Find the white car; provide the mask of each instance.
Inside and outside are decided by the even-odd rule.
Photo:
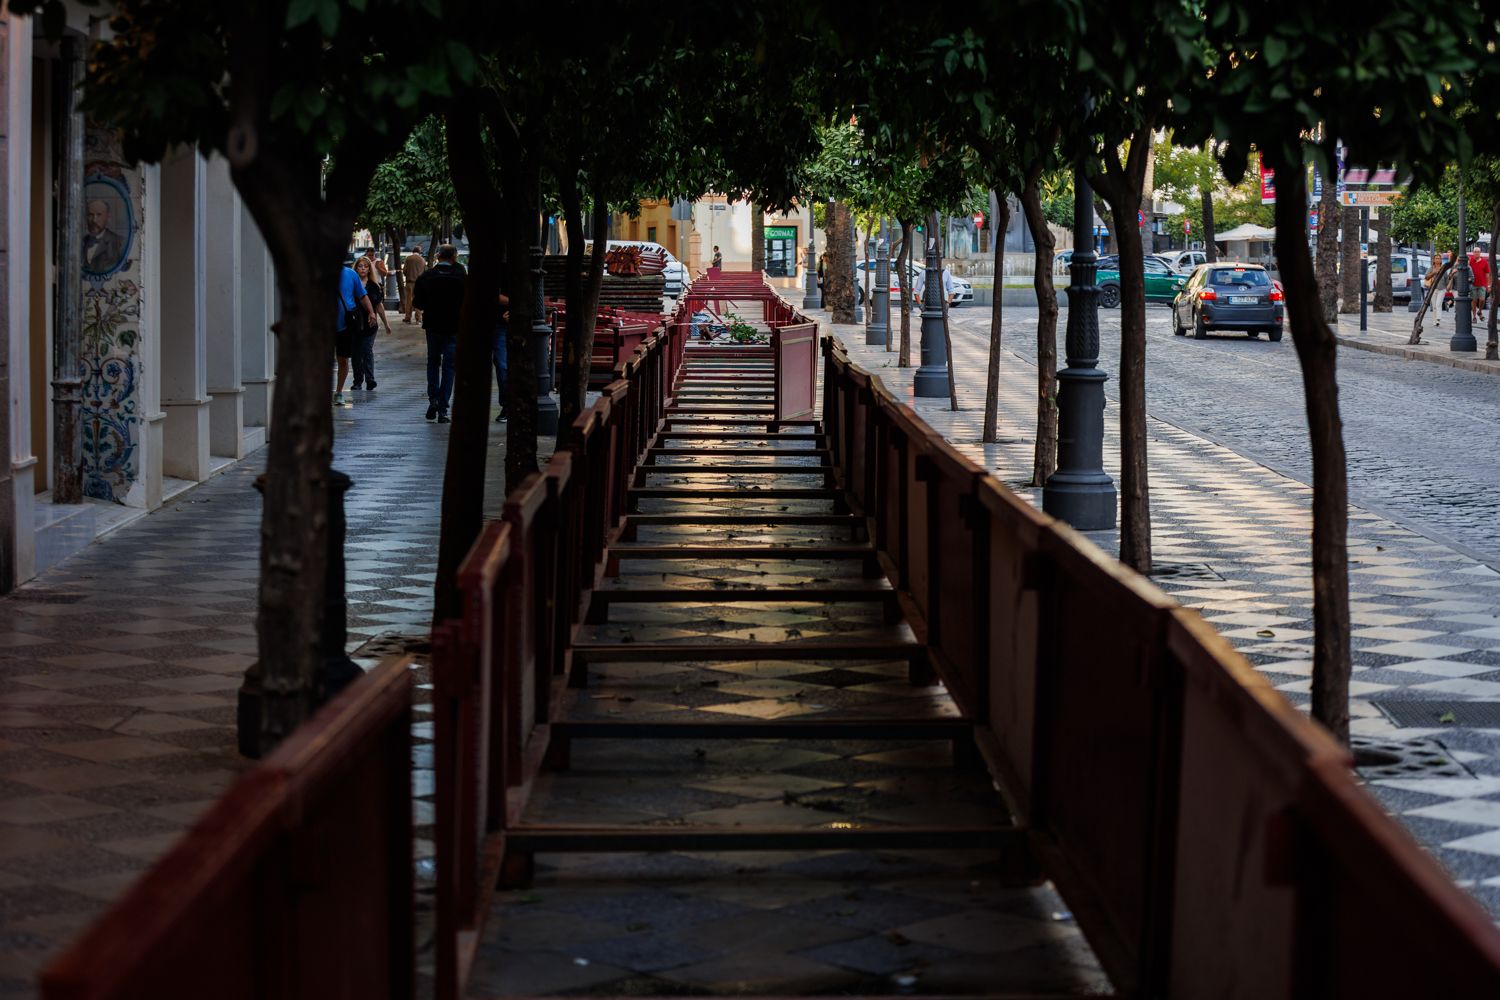
[[[665,255],[667,263],[662,273],[665,280],[665,295],[674,298],[680,297],[688,283],[687,268],[671,252],[657,243],[648,241],[618,240],[611,240],[606,242],[606,250],[630,246],[639,247],[644,250],[656,251]],[[591,252],[592,244],[586,242],[584,251],[586,255]]]
[[[1207,262],[1207,255],[1205,251],[1199,250],[1184,250],[1160,253],[1153,255],[1168,264],[1173,270],[1183,274],[1191,274],[1196,267]]]
[[[957,305],[975,300],[971,282],[949,274],[953,293],[953,305]],[[908,262],[908,279],[909,287],[915,288],[925,280],[925,266],[914,262]],[[864,303],[864,276],[868,262],[859,259],[856,263],[856,292],[857,302]],[[900,290],[899,279],[893,259],[890,266],[889,292],[893,299],[899,303]],[[876,269],[872,260],[868,264],[872,280]]]
[[[1418,283],[1431,267],[1431,259],[1427,252],[1414,253],[1408,250],[1393,250],[1391,256],[1391,286],[1393,301],[1406,302],[1410,300],[1412,287],[1407,279],[1415,279]],[[1366,272],[1367,288],[1372,296],[1375,289],[1377,261],[1373,250],[1366,258]]]

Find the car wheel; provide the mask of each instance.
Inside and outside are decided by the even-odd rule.
[[[1268,330],[1268,340],[1272,342],[1280,342],[1283,337],[1283,332],[1280,328]]]
[[[1120,301],[1120,290],[1118,285],[1103,285],[1100,290],[1100,304],[1105,308],[1118,308]]]
[[[1207,329],[1200,316],[1195,322],[1194,335],[1196,339],[1207,339]]]

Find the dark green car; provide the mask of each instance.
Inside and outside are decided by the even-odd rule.
[[[1163,261],[1155,257],[1145,257],[1144,262],[1144,281],[1146,302],[1172,302],[1185,284],[1188,276],[1175,272]],[[1097,283],[1100,289],[1099,303],[1106,308],[1118,308],[1120,301],[1120,275],[1116,268],[1099,270],[1097,277]]]

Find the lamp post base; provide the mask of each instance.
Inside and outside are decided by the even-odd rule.
[[[888,338],[888,329],[886,325],[877,321],[873,321],[866,329],[866,346],[884,346]]]
[[[560,409],[557,399],[550,394],[538,395],[537,402],[537,433],[541,436],[556,437],[559,431],[560,421]]]
[[[930,365],[922,365],[915,374],[913,382],[914,393],[917,397],[930,398],[949,398],[950,374],[946,366]],[[880,343],[885,343],[883,338]]]
[[[1107,530],[1115,527],[1117,515],[1117,494],[1112,481],[1102,466],[1105,373],[1093,368],[1068,368],[1058,373],[1058,399],[1059,415],[1058,468],[1043,487],[1043,511],[1079,530]]]

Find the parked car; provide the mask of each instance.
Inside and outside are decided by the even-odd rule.
[[[1171,302],[1184,285],[1186,279],[1173,270],[1163,261],[1153,256],[1143,258],[1145,296],[1147,301]],[[1097,277],[1097,283],[1100,289],[1099,302],[1105,308],[1119,307],[1121,296],[1118,256],[1113,265],[1107,269],[1101,264]]]
[[[606,249],[613,249],[621,247],[632,246],[659,252],[665,255],[667,263],[662,273],[665,280],[665,295],[674,298],[680,297],[684,289],[689,283],[686,267],[668,250],[656,242],[629,240],[611,240],[606,242]],[[584,254],[591,253],[592,243],[585,243]]]
[[[1211,330],[1243,330],[1254,340],[1263,330],[1271,341],[1280,341],[1283,335],[1284,295],[1278,282],[1274,281],[1262,265],[1233,262],[1217,262],[1198,267],[1173,302],[1174,334],[1184,337],[1190,328],[1198,339],[1205,339]]]
[[[973,302],[974,296],[972,284],[964,279],[954,276],[951,279],[954,298],[952,305],[956,306],[965,302]],[[867,261],[859,260],[855,263],[856,271],[856,298],[859,303],[864,304],[864,282],[863,277],[867,267]],[[922,277],[925,267],[914,262],[908,262],[908,279],[910,287],[915,288]],[[900,294],[899,277],[892,261],[889,282],[889,291],[893,301],[898,302]],[[874,262],[868,262],[873,283]]]
[[[1205,251],[1199,250],[1181,250],[1154,254],[1174,270],[1185,275],[1191,274],[1196,267],[1207,262],[1207,255]]]

